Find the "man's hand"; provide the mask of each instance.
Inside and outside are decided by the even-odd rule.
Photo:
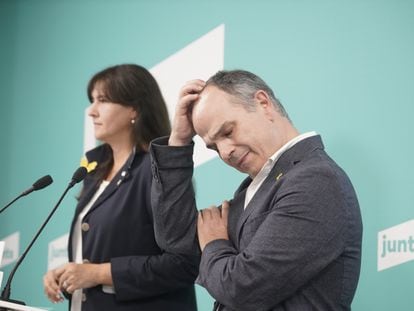
[[[213,206],[203,210],[199,211],[197,228],[198,234],[199,244],[202,251],[203,251],[205,246],[210,242],[214,240],[221,239],[229,239],[227,230],[228,220],[229,203],[225,200],[222,205],[221,211],[218,207]]]
[[[193,80],[186,83],[182,88],[179,94],[179,99],[177,104],[173,123],[172,130],[169,141],[169,146],[179,146],[188,145],[191,141],[195,133],[191,118],[192,109],[194,102],[198,100],[200,92],[204,89],[205,82],[201,80]]]

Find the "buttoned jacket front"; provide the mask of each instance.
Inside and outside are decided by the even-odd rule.
[[[100,263],[110,262],[115,294],[105,293],[101,285],[83,290],[83,297],[82,310],[196,310],[196,304],[193,283],[198,271],[198,258],[194,256],[187,256],[166,252],[157,245],[154,236],[150,194],[151,180],[150,159],[148,153],[142,152],[134,152],[98,198],[84,217],[81,225],[82,233],[82,253],[85,262]],[[84,180],[84,186],[81,193],[72,224],[69,240],[69,259],[73,260],[72,244],[73,228],[78,215],[87,204],[100,186],[92,171]],[[87,153],[88,162],[96,161],[98,166],[108,159],[109,148],[103,145]]]

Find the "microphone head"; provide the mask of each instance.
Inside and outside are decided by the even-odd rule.
[[[52,177],[50,175],[46,175],[37,180],[32,186],[32,187],[34,191],[42,189],[50,185],[53,181]]]
[[[71,183],[74,185],[74,184],[78,183],[83,180],[86,176],[88,172],[86,168],[82,166],[75,171],[72,177]]]

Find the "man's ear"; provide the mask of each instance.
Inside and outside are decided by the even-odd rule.
[[[258,90],[255,94],[254,98],[256,103],[258,107],[258,109],[261,109],[269,119],[271,121],[275,120],[274,119],[275,108],[274,104],[271,100],[270,96],[264,91],[262,90]]]
[[[255,97],[255,99],[259,105],[264,106],[273,105],[273,104],[270,99],[269,95],[264,91],[262,90],[258,90],[255,94],[254,99]]]

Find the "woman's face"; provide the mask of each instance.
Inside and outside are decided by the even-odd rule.
[[[131,107],[125,106],[111,102],[106,98],[105,93],[99,83],[98,83],[92,91],[92,102],[88,110],[88,114],[93,120],[95,135],[96,139],[111,144],[127,140],[129,143],[132,139],[132,135],[133,125],[131,121],[136,119],[137,115],[136,111]]]

